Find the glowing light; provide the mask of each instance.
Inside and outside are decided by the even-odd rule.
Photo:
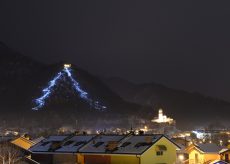
[[[88,101],[91,101],[87,96],[88,93],[82,90],[78,82],[72,77],[71,70],[68,68],[64,68],[65,73],[66,72],[68,76],[71,80],[75,90],[79,93],[80,93],[80,97]]]
[[[220,146],[223,146],[223,141],[222,140],[218,141],[220,142]]]
[[[161,109],[159,109],[158,114],[158,118],[156,118],[150,121],[153,121],[151,122],[162,123],[167,123],[172,124],[174,120],[173,119],[168,117],[165,115],[163,115],[163,110]]]
[[[184,160],[184,154],[183,156],[182,154],[178,156],[179,160],[182,161]]]
[[[49,82],[48,87],[42,90],[43,94],[43,95],[35,100],[35,103],[38,105],[35,107],[31,109],[35,110],[38,110],[44,106],[45,105],[45,101],[49,96],[51,93],[51,89],[56,85],[56,81],[60,79],[63,74],[61,73],[63,72],[59,72],[57,76],[55,76],[55,78]]]
[[[81,89],[80,85],[73,77],[71,71],[71,64],[64,64],[64,66],[63,70],[56,75],[53,80],[52,80],[48,83],[48,87],[44,88],[42,91],[42,96],[36,99],[35,98],[35,102],[36,106],[31,110],[38,110],[45,106],[46,99],[49,98],[49,97],[52,92],[53,87],[56,85],[57,85],[57,81],[61,79],[66,74],[70,79],[72,83],[72,85],[74,89],[78,94],[80,98],[84,99],[89,105],[95,109],[103,111],[106,110],[107,107],[103,105],[102,105],[97,101],[95,101],[88,97],[88,93],[82,89]]]
[[[64,64],[64,68],[70,68],[71,66],[71,64]]]

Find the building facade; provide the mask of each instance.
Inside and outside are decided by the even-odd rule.
[[[176,152],[179,148],[175,143],[163,135],[138,135],[130,134],[128,135],[108,135],[74,136],[70,137],[66,136],[51,136],[32,147],[30,150],[32,153],[32,159],[40,163],[45,164],[100,164],[158,164],[163,163],[168,164],[172,164],[176,163]]]

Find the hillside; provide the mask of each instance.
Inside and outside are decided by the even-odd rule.
[[[0,42],[0,99],[1,123],[7,122],[8,125],[32,126],[33,127],[47,126],[56,127],[66,124],[75,124],[76,120],[83,126],[104,128],[102,127],[130,127],[130,118],[135,117],[150,120],[156,115],[159,108],[162,107],[167,115],[176,119],[178,126],[183,128],[190,127],[204,123],[216,121],[228,121],[230,103],[222,100],[202,95],[198,93],[192,93],[180,90],[169,88],[159,84],[154,83],[142,84],[137,84],[118,78],[108,78],[102,80],[86,71],[73,64],[70,69],[71,77],[63,66],[64,62],[49,65],[38,62],[13,50]],[[31,110],[38,106],[37,101],[44,103],[38,110]],[[102,105],[106,107],[101,110]]]
[[[150,106],[155,109],[162,107],[166,113],[168,115],[176,119],[179,124],[187,123],[187,125],[194,124],[194,125],[204,120],[207,121],[228,121],[228,117],[230,113],[229,111],[230,107],[230,103],[216,98],[210,97],[197,93],[186,92],[186,91],[169,88],[165,86],[158,84],[154,83],[140,84],[136,84],[120,78],[108,78],[103,81],[115,92],[119,95],[125,100],[129,102],[134,102],[140,105]]]
[[[109,120],[112,118],[115,122],[122,117],[128,117],[124,115],[137,114],[141,106],[123,101],[123,99],[112,91],[95,76],[80,68],[74,65],[71,66],[71,78],[69,78],[67,73],[63,74],[61,78],[57,80],[54,86],[48,89],[49,95],[44,101],[44,105],[37,111],[31,110],[37,105],[35,100],[44,96],[44,92],[50,84],[52,84],[56,76],[64,70],[63,66],[64,62],[49,65],[43,64],[14,51],[1,43],[0,46],[0,54],[1,58],[0,63],[0,72],[1,76],[0,87],[0,99],[2,100],[0,103],[1,116],[2,120],[15,120],[13,122],[28,120],[28,122],[36,122],[32,124],[41,124],[45,125],[52,120],[53,124],[56,124],[51,126],[56,126],[64,124],[73,124],[77,120],[83,120],[85,125],[90,122],[94,125],[96,120],[105,119]],[[107,109],[103,111],[95,109],[102,104]],[[82,97],[80,92],[87,92],[87,100]]]

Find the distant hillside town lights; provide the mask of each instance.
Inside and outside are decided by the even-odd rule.
[[[57,81],[61,79],[66,73],[68,77],[69,77],[72,83],[72,85],[75,91],[79,94],[80,98],[84,99],[86,102],[90,104],[90,106],[94,108],[95,109],[103,111],[107,108],[106,106],[102,105],[97,101],[95,101],[88,97],[88,93],[82,89],[81,89],[80,85],[73,77],[71,71],[71,64],[64,64],[64,66],[63,70],[58,73],[48,84],[48,87],[44,88],[42,91],[42,96],[36,99],[35,98],[35,102],[36,106],[31,109],[34,110],[38,110],[44,107],[45,105],[46,99],[49,98],[51,93],[54,86],[57,85]]]

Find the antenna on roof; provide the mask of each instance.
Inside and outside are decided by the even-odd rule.
[[[133,125],[131,123],[130,132],[132,134],[134,134]]]

